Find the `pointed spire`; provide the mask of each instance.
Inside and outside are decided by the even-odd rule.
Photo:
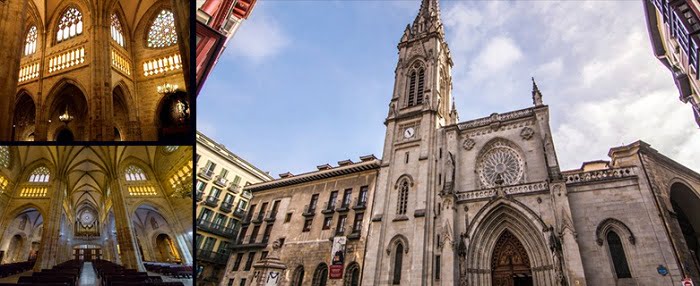
[[[440,18],[440,11],[439,4],[438,0],[422,0],[420,8],[418,13],[411,27],[412,37],[427,32],[437,32],[444,36],[444,30]]]
[[[533,103],[535,106],[539,106],[543,105],[542,96],[541,92],[540,92],[536,83],[534,79],[534,77],[532,77],[532,81],[533,85],[532,90],[532,95]]]

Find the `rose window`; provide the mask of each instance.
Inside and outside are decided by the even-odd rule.
[[[494,147],[482,155],[480,162],[478,164],[478,174],[482,184],[486,187],[492,187],[510,185],[519,183],[523,175],[523,161],[516,151],[502,144],[494,144]]]

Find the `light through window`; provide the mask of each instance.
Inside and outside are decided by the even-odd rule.
[[[0,146],[0,167],[7,168],[9,167],[10,162],[10,158],[9,147],[5,146]]]
[[[25,45],[24,55],[29,55],[34,54],[36,50],[37,40],[37,30],[36,26],[31,26],[28,31],[26,36]]]
[[[70,7],[65,11],[60,20],[58,25],[57,36],[57,42],[61,42],[74,37],[83,33],[83,24],[82,15],[80,11],[74,7]]]
[[[174,20],[174,16],[172,12],[168,10],[162,10],[154,20],[148,32],[147,45],[150,48],[162,48],[171,46],[177,43],[177,35],[175,29]]]
[[[42,166],[35,169],[31,174],[29,178],[29,182],[36,183],[48,183],[50,178],[50,173],[48,169],[48,168]]]
[[[142,169],[133,165],[132,165],[127,168],[125,173],[125,177],[127,181],[143,181],[147,180],[145,174]]]
[[[111,33],[112,39],[116,42],[121,46],[124,47],[124,43],[123,32],[121,24],[119,19],[115,12],[113,13],[111,17]]]

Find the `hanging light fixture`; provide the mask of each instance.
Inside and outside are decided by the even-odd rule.
[[[159,86],[157,86],[157,92],[160,94],[174,93],[179,87],[178,85],[173,85],[169,83],[166,83],[166,84]]]
[[[66,104],[65,112],[61,115],[59,116],[59,120],[67,125],[70,122],[75,118],[73,116],[69,114],[68,110],[68,106]]]

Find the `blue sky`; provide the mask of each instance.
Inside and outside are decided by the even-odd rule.
[[[642,139],[664,154],[698,171],[700,154],[700,133],[694,125],[690,106],[681,103],[669,72],[653,57],[645,25],[641,1],[573,1],[467,2],[442,0],[441,14],[453,58],[453,92],[461,121],[531,106],[531,76],[535,77],[551,114],[551,126],[559,159],[564,169],[578,168],[583,161],[606,159],[608,148]],[[412,23],[421,1],[271,1],[261,0],[229,44],[221,60],[209,77],[198,98],[197,126],[199,130],[226,146],[230,150],[274,176],[286,172],[299,173],[315,170],[315,166],[372,154],[380,158],[385,129],[384,122],[393,88],[397,53],[396,46],[406,25]]]

